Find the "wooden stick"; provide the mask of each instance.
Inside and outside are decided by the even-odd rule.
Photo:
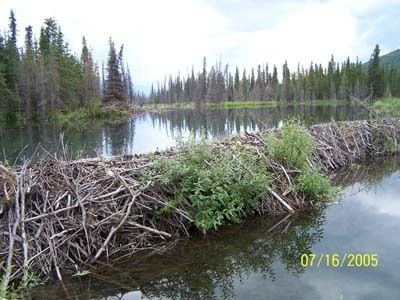
[[[287,208],[290,213],[294,213],[295,212],[293,208],[286,203],[277,193],[270,189],[269,188],[269,192],[282,204]]]

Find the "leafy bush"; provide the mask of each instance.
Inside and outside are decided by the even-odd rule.
[[[3,281],[4,280],[0,279],[0,300],[7,300],[22,299],[21,295],[24,293],[28,292],[33,288],[44,283],[46,281],[41,279],[40,279],[38,275],[31,273],[29,273],[24,279],[17,283],[12,283],[10,284],[6,287],[4,287]],[[0,269],[2,269],[1,265]]]
[[[100,108],[101,104],[102,104],[102,100],[97,98],[91,98],[88,104],[88,113],[91,118],[93,118],[96,114]]]
[[[5,113],[0,113],[0,125],[11,128],[19,127],[24,125],[26,120],[22,114],[18,112],[7,112]]]
[[[315,144],[312,137],[305,126],[294,120],[288,120],[280,130],[280,138],[275,137],[273,134],[268,134],[266,141],[268,154],[269,153],[273,160],[279,162],[285,166],[293,168],[305,169],[308,165],[307,160],[311,158],[315,152]]]
[[[94,115],[96,119],[101,119],[109,122],[113,122],[121,120],[126,118],[129,117],[130,113],[121,109],[117,108],[111,108],[103,109],[105,108],[101,108],[96,111],[95,115]]]
[[[267,192],[271,180],[266,168],[258,161],[257,156],[244,146],[231,147],[223,149],[214,149],[203,140],[198,145],[193,141],[181,144],[177,158],[173,161],[165,159],[159,161],[153,167],[159,175],[153,178],[160,183],[174,186],[177,194],[169,203],[174,206],[179,204],[180,200],[187,199],[191,205],[191,214],[197,227],[207,229],[214,229],[227,222],[238,222],[246,210],[254,210]],[[169,208],[164,208],[163,212],[168,212]]]
[[[387,136],[384,141],[382,146],[382,150],[387,153],[395,153],[399,151],[400,149],[400,147],[397,141],[394,137]]]
[[[49,119],[55,122],[57,125],[67,127],[72,127],[83,126],[88,122],[89,118],[87,111],[83,109],[82,109],[77,110],[64,112],[58,112],[51,115]]]
[[[338,188],[332,186],[328,177],[315,170],[308,170],[303,172],[299,175],[297,179],[297,183],[296,187],[298,191],[303,193],[312,200],[323,201],[329,201],[333,199],[339,192]]]
[[[303,193],[308,199],[320,201],[333,199],[339,191],[339,190],[331,185],[329,178],[324,175],[317,169],[312,169],[308,163],[307,160],[312,158],[316,151],[316,147],[313,139],[306,127],[300,123],[294,120],[289,120],[281,129],[279,139],[271,134],[267,135],[267,151],[273,161],[276,161],[289,168],[299,168],[301,172],[296,179],[296,187],[297,191]]]

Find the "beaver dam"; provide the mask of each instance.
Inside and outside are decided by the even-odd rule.
[[[75,273],[107,259],[118,259],[143,251],[163,251],[171,246],[180,238],[190,235],[193,230],[213,230],[224,224],[238,222],[243,218],[257,213],[273,215],[291,213],[315,206],[334,197],[338,190],[331,186],[328,176],[339,168],[370,157],[381,156],[398,152],[400,140],[400,119],[382,119],[378,120],[344,122],[314,125],[307,129],[292,120],[279,130],[268,130],[257,133],[250,133],[214,143],[184,144],[176,149],[153,154],[77,160],[71,161],[57,159],[49,154],[47,158],[35,163],[28,162],[18,167],[0,166],[0,255],[2,266],[2,285],[6,288],[12,281],[26,280],[33,274],[44,276],[55,276],[61,280],[64,274]]]

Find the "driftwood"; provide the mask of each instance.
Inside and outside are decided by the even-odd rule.
[[[21,279],[33,272],[42,275],[55,274],[60,280],[64,272],[76,272],[101,260],[123,256],[147,250],[160,251],[181,237],[188,236],[194,224],[190,214],[190,201],[182,201],[168,214],[160,214],[157,210],[167,205],[168,200],[174,192],[174,187],[142,182],[142,175],[152,162],[149,155],[133,156],[111,157],[106,160],[101,158],[69,161],[50,159],[13,168],[0,165],[0,261],[3,271],[3,283],[6,287],[10,281]],[[332,123],[310,126],[310,132],[316,143],[317,155],[308,163],[313,166],[320,165],[326,173],[344,166],[371,156],[377,156],[386,154],[385,142],[400,145],[400,119],[383,119],[379,120]],[[307,199],[293,188],[297,170],[289,170],[277,162],[270,161],[270,168],[274,175],[273,187],[257,209],[260,214],[278,214],[297,211],[307,205]],[[263,133],[247,133],[243,136],[231,138],[214,144],[215,147],[224,147],[228,144],[238,143],[248,145],[253,148],[258,155],[265,158]],[[173,158],[176,154],[175,149],[155,155]]]

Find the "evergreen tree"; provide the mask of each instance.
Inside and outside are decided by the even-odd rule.
[[[12,92],[13,96],[8,98],[7,105],[9,111],[14,111],[12,110],[18,109],[19,104],[18,85],[18,75],[19,63],[20,59],[18,50],[17,45],[17,27],[15,15],[13,10],[11,10],[9,18],[9,29],[8,34],[3,52],[4,75],[7,87]]]
[[[121,102],[125,102],[126,100],[120,67],[120,63],[119,61],[122,57],[119,58],[116,53],[114,43],[110,37],[109,42],[109,53],[107,65],[107,77],[106,88],[104,97],[106,101],[110,102],[115,101]]]
[[[87,43],[84,36],[82,39],[82,46],[81,59],[80,64],[81,62],[83,77],[83,86],[81,100],[81,106],[86,107],[92,98],[99,98],[100,94],[99,79],[96,73],[96,68],[93,59],[92,54],[88,48]]]
[[[381,69],[380,62],[380,56],[379,58],[380,52],[379,45],[376,45],[371,57],[368,67],[368,85],[372,94],[373,99],[374,98],[378,98],[383,96],[384,90],[383,73]]]

